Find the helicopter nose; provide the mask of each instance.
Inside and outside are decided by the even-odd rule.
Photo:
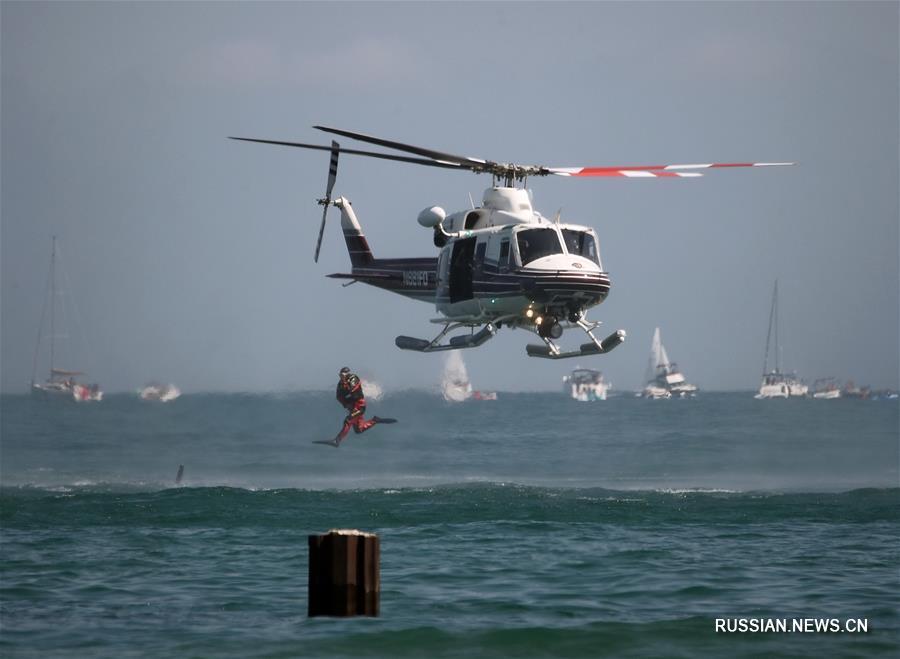
[[[528,263],[526,267],[530,269],[557,272],[570,272],[574,274],[581,273],[599,273],[601,270],[597,262],[579,255],[567,254],[554,254],[537,259]]]
[[[611,283],[607,273],[601,271],[595,263],[591,262],[593,269],[581,262],[582,267],[578,268],[573,265],[576,261],[569,256],[564,264],[539,264],[540,266],[529,270],[532,275],[527,282],[523,282],[523,288],[533,299],[542,301],[546,304],[580,308],[597,304],[605,299],[609,291]]]
[[[597,262],[585,257],[578,255],[567,255],[566,259],[567,269],[577,271],[598,273],[602,270]]]

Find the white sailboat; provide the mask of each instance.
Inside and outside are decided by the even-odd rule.
[[[570,374],[563,377],[563,390],[574,399],[581,402],[601,400],[606,400],[611,384],[606,380],[601,372],[596,370],[576,367]]]
[[[647,372],[645,377],[646,385],[641,393],[644,397],[655,399],[675,397],[687,397],[694,396],[698,388],[694,385],[687,382],[675,363],[671,362],[660,338],[660,330],[657,326],[653,336]]]
[[[56,236],[52,241],[48,297],[42,310],[34,358],[31,385],[32,393],[48,397],[70,397],[79,402],[102,400],[103,393],[97,384],[87,385],[76,382],[75,377],[85,374],[81,371],[69,370],[55,367],[57,330],[56,311],[58,292],[56,282],[56,263],[57,257]],[[38,363],[41,353],[44,324],[44,316],[47,309],[47,301],[49,301],[49,378],[43,382],[36,382]]]
[[[764,367],[761,385],[755,398],[760,399],[798,397],[807,396],[809,387],[799,379],[795,373],[786,374],[781,371],[781,355],[779,343],[778,288],[778,281],[775,280],[766,344]],[[774,332],[774,370],[769,370],[769,362],[770,342]]]

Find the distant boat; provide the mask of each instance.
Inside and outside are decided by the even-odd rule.
[[[86,385],[76,382],[75,377],[85,374],[81,371],[57,368],[55,363],[57,331],[56,312],[58,293],[56,281],[56,261],[57,257],[56,236],[52,240],[48,296],[45,300],[38,331],[31,383],[31,393],[46,397],[61,398],[70,397],[76,401],[81,402],[102,400],[103,393],[97,384]],[[49,303],[49,338],[48,342],[49,360],[49,378],[43,382],[36,382],[38,361],[42,351],[44,324],[44,315]]]
[[[661,341],[660,328],[656,327],[651,344],[651,351],[645,378],[646,384],[640,395],[647,398],[656,399],[675,397],[693,397],[698,389],[695,385],[688,383],[676,364],[670,361],[667,353]]]
[[[140,389],[138,393],[141,399],[148,401],[168,402],[177,399],[181,394],[180,389],[173,384],[169,384],[163,385],[155,383],[151,383]]]
[[[563,376],[563,390],[574,399],[583,402],[601,400],[607,400],[607,394],[611,386],[604,378],[602,372],[596,370],[583,368],[575,368],[570,375]]]
[[[836,399],[841,397],[841,390],[835,378],[827,377],[829,378],[820,378],[814,382],[812,397],[815,399]]]
[[[860,387],[855,384],[852,379],[845,383],[842,393],[843,397],[851,398],[866,399],[870,397],[872,393],[870,387],[866,386]]]
[[[807,396],[809,387],[801,381],[794,373],[786,374],[782,372],[780,362],[778,302],[778,283],[776,279],[774,286],[767,337],[762,381],[758,392],[754,397],[758,399],[798,397]],[[769,362],[770,342],[774,332],[774,370],[769,370]]]

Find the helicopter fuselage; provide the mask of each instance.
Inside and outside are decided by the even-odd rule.
[[[342,227],[353,267],[351,273],[331,276],[356,280],[421,301],[432,303],[447,320],[475,325],[491,321],[505,322],[512,326],[542,322],[576,322],[586,309],[605,300],[610,288],[609,276],[602,269],[596,232],[591,227],[549,220],[532,209],[529,193],[524,189],[495,187],[487,190],[481,207],[443,217],[441,209],[433,207],[421,212],[419,222],[427,226],[434,225],[435,242],[441,249],[438,258],[375,259],[349,202],[343,198],[336,203],[342,208]]]
[[[437,265],[435,300],[437,310],[449,318],[470,317],[496,318],[525,313],[530,309],[534,312],[563,319],[580,312],[603,301],[610,290],[609,276],[602,271],[596,248],[596,236],[591,228],[578,225],[543,222],[500,226],[471,231],[467,235],[449,240],[441,250]],[[579,245],[590,244],[582,254]]]

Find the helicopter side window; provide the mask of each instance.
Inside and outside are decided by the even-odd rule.
[[[500,249],[498,262],[498,266],[501,270],[505,270],[508,268],[509,260],[510,245],[509,240],[503,240],[500,245]]]
[[[591,234],[587,232],[567,229],[562,230],[564,240],[568,251],[571,254],[582,256],[599,264],[598,252],[594,238]]]
[[[474,262],[474,269],[480,272],[483,268],[484,261],[487,244],[486,242],[482,242],[477,244],[475,251]]]
[[[530,229],[517,232],[517,243],[523,267],[536,259],[555,254],[559,254],[563,252],[557,232],[553,229]]]

